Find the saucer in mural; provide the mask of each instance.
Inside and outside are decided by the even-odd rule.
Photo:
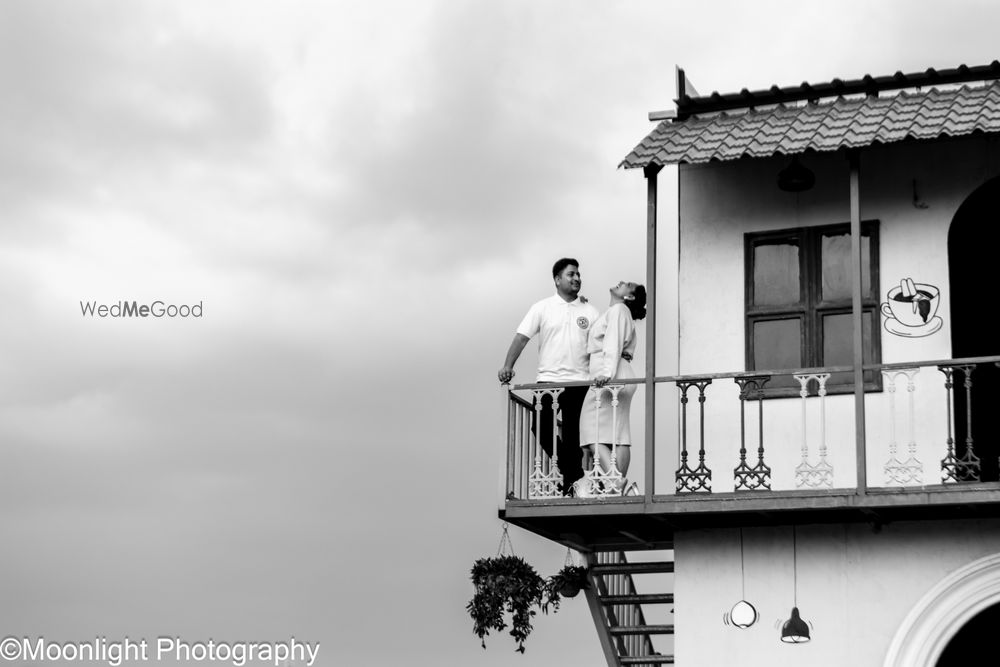
[[[936,316],[924,324],[919,326],[913,327],[905,325],[893,318],[886,318],[884,321],[884,328],[891,333],[904,337],[922,337],[930,335],[939,330],[943,324],[942,317]]]

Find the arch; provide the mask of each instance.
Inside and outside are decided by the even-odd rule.
[[[981,184],[962,202],[952,219],[948,232],[948,247],[950,324],[953,358],[1000,355],[1000,345],[994,329],[986,324],[989,313],[984,312],[984,302],[989,302],[992,286],[996,281],[995,272],[997,249],[1000,245],[1000,177],[994,177]],[[960,457],[965,453],[967,436],[972,436],[974,453],[980,458],[981,481],[1000,481],[1000,444],[992,437],[1000,428],[1000,414],[993,408],[1000,400],[1000,370],[992,364],[980,364],[973,373],[971,435],[966,421],[967,397],[961,385],[965,377],[956,375],[956,390],[954,396],[954,420],[956,455]]]
[[[933,667],[952,638],[964,625],[981,612],[1000,601],[1000,553],[987,556],[968,564],[944,577],[919,600],[900,625],[891,642],[884,661],[884,667]]]
[[[995,664],[996,659],[995,654],[996,642],[995,632],[1000,623],[1000,602],[989,607],[968,621],[952,638],[939,656],[936,667],[972,667],[977,665],[981,667],[985,664]]]

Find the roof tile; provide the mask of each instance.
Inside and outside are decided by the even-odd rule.
[[[878,143],[894,143],[908,138],[931,139],[943,136],[962,136],[975,132],[1000,133],[1000,81],[994,81],[985,86],[975,87],[964,86],[947,90],[932,88],[917,92],[901,92],[891,97],[840,98],[828,103],[793,106],[780,105],[763,110],[753,109],[742,112],[724,112],[709,116],[694,116],[680,122],[663,121],[623,160],[620,167],[633,168],[654,164],[702,163],[714,160],[733,160],[745,157],[765,157],[776,154],[796,154],[806,150],[831,151],[846,147],[856,148]]]

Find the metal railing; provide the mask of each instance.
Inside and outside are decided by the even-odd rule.
[[[507,392],[506,411],[507,433],[507,471],[505,495],[507,499],[543,499],[569,496],[599,498],[620,496],[628,490],[623,472],[618,465],[620,446],[618,439],[618,423],[629,418],[619,404],[619,396],[626,386],[642,384],[642,379],[629,379],[589,390],[584,402],[607,402],[611,415],[607,438],[601,437],[601,421],[595,409],[595,432],[599,437],[598,441],[610,444],[610,465],[602,467],[600,457],[596,455],[588,461],[580,484],[573,486],[564,474],[565,465],[560,468],[558,441],[562,439],[564,417],[559,403],[564,390],[569,387],[587,386],[586,382],[531,384],[517,386]],[[583,458],[583,453],[574,443],[569,454]],[[544,442],[554,443],[546,449]],[[547,424],[551,424],[551,432],[547,432]]]
[[[641,605],[633,600],[605,605],[605,611],[608,628],[644,627],[648,625]],[[638,595],[633,576],[629,573],[611,573],[602,575],[595,575],[598,585],[599,596],[627,599]],[[614,636],[619,656],[636,657],[652,656],[657,654],[649,634],[639,633]],[[601,565],[619,565],[628,562],[625,553],[620,551],[608,552],[595,552],[595,563]]]
[[[765,492],[804,489],[855,489],[862,494],[870,487],[900,487],[998,480],[1000,446],[976,438],[1000,405],[1000,356],[864,365],[868,382],[860,412],[852,396],[851,366],[656,377],[655,385],[675,393],[673,421],[677,427],[673,435],[658,427],[655,445],[658,460],[674,460],[672,483],[656,493],[690,494],[741,491]],[[564,387],[586,384],[578,383],[518,385],[507,390],[507,499],[534,500],[564,496],[559,461],[537,445],[541,392],[553,393],[553,439],[559,435],[558,395]],[[627,384],[642,384],[645,380],[638,378],[606,386],[612,395]],[[592,480],[608,471],[596,465],[586,475]],[[598,493],[598,499],[620,493]]]

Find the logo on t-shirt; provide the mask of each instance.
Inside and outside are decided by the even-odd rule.
[[[588,318],[584,316],[579,316],[576,321],[577,325],[582,329],[586,330],[589,326],[589,322]]]

